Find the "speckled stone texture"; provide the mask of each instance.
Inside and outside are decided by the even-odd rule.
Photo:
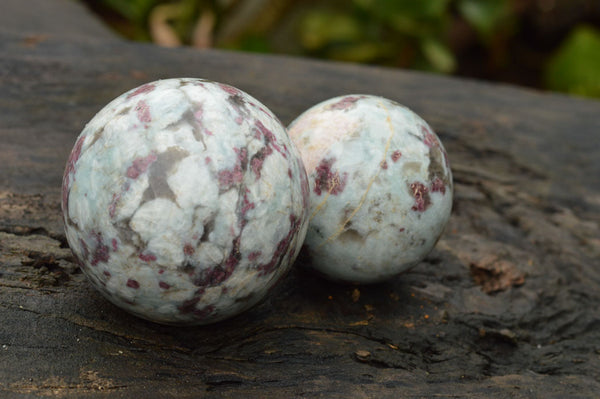
[[[143,318],[166,324],[206,324],[230,317],[256,304],[290,267],[299,252],[307,230],[308,185],[301,159],[278,119],[262,104],[247,94],[231,86],[198,79],[168,79],[147,84],[130,91],[113,100],[88,123],[76,141],[64,172],[62,209],[68,242],[82,269],[95,287],[116,305]]]
[[[451,212],[453,189],[451,172],[446,152],[437,136],[424,120],[402,105],[384,98],[366,95],[350,95],[330,99],[314,106],[298,117],[289,127],[289,134],[301,153],[309,177],[310,191],[310,221],[304,250],[312,267],[329,278],[345,282],[364,283],[380,282],[407,270],[418,263],[431,251],[441,234]]]

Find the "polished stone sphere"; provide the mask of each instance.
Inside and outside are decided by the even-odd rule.
[[[267,108],[251,96],[231,86],[199,79],[169,79],[149,83],[125,93],[104,107],[83,129],[72,151],[64,174],[62,208],[68,242],[82,269],[93,285],[114,304],[142,318],[166,324],[205,324],[231,317],[258,303],[291,266],[300,250],[307,229],[308,185],[302,161],[280,122]]]
[[[318,104],[301,114],[288,128],[289,134],[301,153],[308,174],[310,189],[310,221],[304,249],[310,267],[333,280],[354,283],[370,283],[384,281],[415,266],[432,250],[443,231],[451,213],[453,190],[452,176],[447,155],[439,139],[428,124],[411,110],[391,100],[371,95],[349,95],[330,99]]]

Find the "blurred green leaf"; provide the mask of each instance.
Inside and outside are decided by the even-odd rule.
[[[393,56],[395,47],[392,44],[363,41],[334,47],[328,51],[328,56],[332,59],[342,61],[366,63],[373,62],[380,59]]]
[[[396,30],[412,36],[418,36],[435,29],[439,27],[445,18],[450,0],[354,0],[356,5],[377,18],[386,22]]]
[[[580,25],[573,29],[546,66],[546,84],[549,89],[590,97],[600,97],[600,31],[590,26]]]
[[[402,15],[414,19],[424,19],[439,18],[443,16],[449,3],[449,0],[354,0],[355,4],[362,8],[371,12],[381,18],[387,18],[394,15]]]
[[[271,47],[269,41],[264,36],[252,35],[248,35],[243,37],[240,42],[236,45],[228,48],[239,50],[253,52],[263,53],[267,53],[271,51]]]
[[[445,73],[452,73],[456,68],[456,60],[450,48],[443,43],[433,38],[424,38],[421,42],[421,49],[425,57],[435,71]]]
[[[177,0],[179,1],[169,4],[174,8],[173,18],[171,22],[172,27],[177,33],[179,37],[183,39],[184,42],[188,41],[197,20],[197,16],[199,11],[199,2],[196,0]]]
[[[509,14],[509,0],[460,0],[458,4],[458,9],[467,22],[473,26],[483,38],[488,39],[503,22]]]
[[[315,10],[306,13],[300,24],[300,37],[302,45],[309,50],[316,50],[322,48],[331,43],[342,42],[350,42],[359,40],[363,35],[363,29],[357,20],[346,14],[338,13],[325,10]]]

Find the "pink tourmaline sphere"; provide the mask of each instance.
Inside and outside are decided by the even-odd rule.
[[[267,108],[251,96],[231,86],[199,79],[169,79],[146,84],[122,95],[107,105],[88,123],[78,138],[68,161],[63,180],[63,216],[68,242],[82,269],[94,286],[114,304],[142,318],[166,324],[207,324],[233,316],[258,303],[291,266],[300,250],[307,229],[308,185],[302,161],[280,122]]]
[[[426,122],[410,110],[393,101],[381,97],[366,95],[349,95],[335,98],[319,103],[302,114],[289,127],[289,134],[301,153],[309,177],[310,191],[310,220],[304,251],[310,260],[309,265],[325,276],[338,281],[357,283],[368,283],[384,281],[414,266],[430,252],[439,238],[450,215],[453,195],[452,176],[446,152],[439,139]]]

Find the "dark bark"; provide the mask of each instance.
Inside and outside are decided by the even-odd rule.
[[[57,0],[17,1],[5,1],[0,24],[0,397],[55,395],[59,397],[95,397],[110,392],[112,397],[198,397],[205,393],[227,397],[528,397],[536,398],[592,397],[600,393],[600,103],[494,85],[402,71],[266,56],[185,49],[170,50],[122,41],[112,36],[74,2]],[[65,241],[60,216],[60,180],[68,154],[85,123],[112,98],[149,80],[183,76],[208,78],[237,86],[261,100],[287,123],[314,103],[344,93],[378,94],[405,104],[429,121],[446,146],[455,176],[455,204],[449,226],[433,252],[410,272],[384,284],[357,287],[332,284],[302,270],[302,259],[264,303],[236,318],[209,327],[175,328],[142,321],[112,306],[91,288],[73,261]]]

